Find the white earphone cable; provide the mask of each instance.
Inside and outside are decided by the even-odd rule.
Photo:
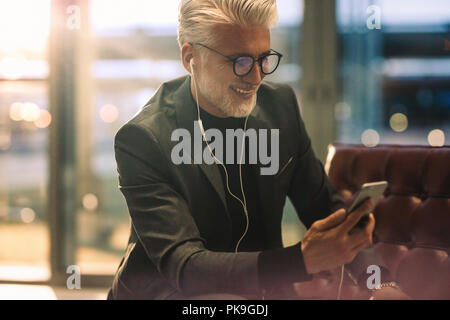
[[[339,285],[338,287],[337,300],[340,300],[342,287],[343,283],[344,273],[344,265],[342,265],[341,268],[341,275]]]
[[[229,185],[229,178],[227,170],[224,164],[218,159],[217,159],[210,146],[206,138],[205,132],[200,115],[200,110],[198,100],[198,94],[197,85],[194,80],[194,87],[196,97],[196,101],[198,116],[198,121],[201,132],[204,140],[212,156],[223,168],[225,173],[226,179],[226,184],[227,190],[231,196],[241,203],[243,208],[246,220],[246,225],[245,230],[243,234],[239,240],[235,248],[235,253],[237,252],[240,244],[246,235],[248,231],[249,225],[249,218],[246,204],[246,200],[245,193],[243,188],[242,175],[242,159],[245,142],[246,128],[247,126],[248,114],[245,120],[241,150],[241,155],[239,165],[239,171],[241,191],[243,196],[243,201],[238,197],[231,192]],[[191,59],[190,66],[191,64],[192,78],[194,79],[194,72],[193,65]]]

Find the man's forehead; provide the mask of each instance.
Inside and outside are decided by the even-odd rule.
[[[216,38],[216,49],[221,50],[225,54],[229,55],[246,54],[250,54],[254,56],[257,56],[267,52],[270,48],[270,30],[265,28],[251,27],[246,27],[235,25],[216,25],[213,31]]]

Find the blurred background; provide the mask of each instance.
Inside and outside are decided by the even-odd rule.
[[[130,229],[130,221],[125,201],[119,190],[113,146],[113,138],[118,129],[148,101],[162,82],[187,74],[182,66],[176,37],[179,0],[152,1],[140,0],[0,0],[0,299],[27,298],[104,298],[126,247]],[[272,48],[284,54],[281,66],[268,80],[289,83],[297,93],[302,114],[319,158],[325,161],[328,145],[335,141],[373,146],[380,144],[448,145],[450,137],[450,0],[278,0],[279,24],[272,32]],[[296,217],[291,204],[287,201],[283,226],[284,245],[293,244],[305,229]],[[69,265],[78,265],[81,271],[81,290],[67,290],[66,283]]]

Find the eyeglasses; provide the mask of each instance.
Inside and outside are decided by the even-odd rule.
[[[270,53],[264,55],[256,59],[252,56],[246,55],[239,56],[235,58],[225,55],[218,51],[200,43],[188,43],[194,45],[198,45],[210,50],[220,55],[233,62],[233,70],[235,74],[240,77],[248,75],[252,70],[256,61],[259,63],[261,72],[266,75],[273,73],[277,68],[283,55],[279,53],[272,49]]]

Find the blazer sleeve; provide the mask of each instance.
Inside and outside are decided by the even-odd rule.
[[[292,98],[297,118],[298,131],[300,135],[300,145],[298,155],[297,164],[288,194],[295,208],[300,219],[308,229],[317,220],[325,218],[337,210],[341,208],[347,209],[343,200],[329,181],[322,164],[316,157],[312,148],[310,139],[306,131],[305,126],[300,114],[300,110],[294,93]],[[387,270],[385,263],[374,248],[367,248],[359,253],[351,263],[346,265],[356,278],[367,277],[366,270],[369,265],[377,265]],[[384,278],[388,279],[388,275]]]
[[[156,138],[149,129],[129,122],[116,133],[114,146],[119,178],[119,187],[126,200],[131,218],[134,230],[148,257],[160,273],[175,288],[186,296],[210,293],[255,294],[260,291],[257,272],[259,252],[230,253],[226,252],[213,252],[207,249],[189,209],[187,202],[176,190],[171,182],[168,164],[169,159],[165,157]]]

